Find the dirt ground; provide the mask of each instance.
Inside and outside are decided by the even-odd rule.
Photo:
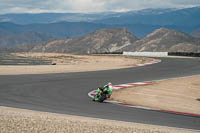
[[[126,68],[136,66],[136,64],[146,63],[152,61],[152,59],[150,58],[136,57],[131,57],[115,55],[110,56],[104,55],[101,56],[97,55],[80,55],[64,54],[60,54],[54,53],[56,54],[48,53],[17,53],[13,54],[13,55],[25,57],[31,57],[41,59],[50,60],[53,62],[51,63],[56,63],[56,65],[27,65],[21,66],[23,65],[16,66],[4,65],[0,66],[0,75],[7,75],[28,74],[37,74],[54,73],[75,72],[91,71],[102,70],[115,69]]]
[[[141,86],[132,87],[114,91],[112,95],[112,99],[114,100],[121,101],[125,103],[130,104],[141,106],[148,107],[155,109],[167,110],[181,112],[200,114],[200,101],[196,100],[200,98],[200,76],[192,76],[194,77],[189,77],[173,79],[166,80],[153,82],[153,84]]]
[[[11,108],[4,107],[0,107],[0,133],[197,133],[197,131],[191,130],[186,130],[167,127],[148,125],[117,121],[107,120],[92,118],[83,117],[58,114],[42,112],[27,110]]]

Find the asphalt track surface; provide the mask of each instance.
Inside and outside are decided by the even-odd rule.
[[[192,129],[200,130],[200,117],[196,117],[180,115],[156,111],[121,106],[109,103],[101,103],[93,102],[88,96],[88,92],[94,90],[97,86],[102,85],[110,81],[115,85],[124,83],[148,81],[170,78],[194,75],[200,74],[200,60],[196,58],[197,59],[187,59],[163,58],[161,63],[140,67],[136,67],[124,69],[101,71],[71,73],[53,74],[31,75],[2,76],[0,76],[0,105],[3,106],[14,107],[28,109],[41,111],[57,113],[75,115],[84,116],[107,119],[141,123],[174,127]]]

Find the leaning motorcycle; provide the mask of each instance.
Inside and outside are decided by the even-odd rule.
[[[97,100],[95,100],[97,96],[98,98],[98,100],[97,101],[101,103],[105,101],[103,100],[107,100],[105,99],[109,98],[110,95],[109,94],[108,90],[104,88],[98,88],[100,89],[100,93],[95,95],[93,99],[95,101]]]

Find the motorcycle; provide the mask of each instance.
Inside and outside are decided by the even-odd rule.
[[[93,99],[93,101],[97,101],[101,103],[105,101],[103,100],[105,100],[110,97],[110,93],[109,93],[108,89],[101,87],[97,88],[99,89],[100,93],[95,95]],[[97,99],[99,100],[96,100]]]

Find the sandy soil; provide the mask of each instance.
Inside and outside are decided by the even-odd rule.
[[[28,110],[17,109],[4,107],[0,107],[0,133],[194,133],[198,131],[196,131],[179,129],[159,126],[148,125],[132,123],[116,121],[99,119],[82,117],[76,116],[65,115],[49,113],[32,111]]]
[[[95,55],[91,56],[87,55],[78,55],[64,54],[60,54],[44,53],[46,54],[40,53],[26,53],[20,54],[22,53],[13,54],[13,55],[27,57],[32,57],[42,59],[51,60],[53,64],[54,63],[58,64],[56,65],[47,65],[21,66],[0,66],[0,75],[7,75],[28,74],[38,74],[53,73],[74,72],[91,71],[102,70],[115,69],[132,67],[138,64],[144,63],[152,61],[152,59],[150,58],[136,57],[118,56],[112,55],[114,56],[99,56]]]
[[[126,103],[140,106],[149,107],[154,109],[158,109],[182,112],[200,114],[200,101],[196,100],[200,97],[200,76],[192,76],[194,77],[189,77],[173,79],[161,81],[154,82],[154,83],[149,85],[141,86],[126,88],[119,90],[113,92],[112,99]]]

